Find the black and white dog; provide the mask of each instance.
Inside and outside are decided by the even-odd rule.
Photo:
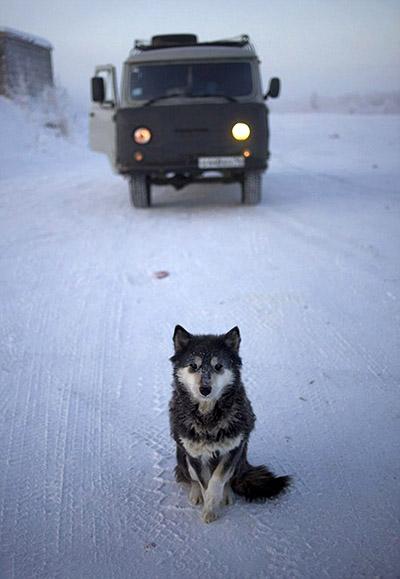
[[[190,485],[189,499],[192,504],[203,504],[202,520],[207,523],[214,521],[218,516],[219,506],[233,503],[233,492],[249,500],[263,500],[274,497],[289,486],[290,476],[277,477],[264,466],[251,466],[247,460],[247,448],[250,432],[254,429],[255,416],[241,380],[241,360],[239,356],[240,334],[237,326],[224,335],[192,335],[178,324],[173,335],[175,354],[171,359],[174,369],[173,393],[169,408],[170,414],[171,433],[177,445],[177,465],[175,469],[176,480]]]

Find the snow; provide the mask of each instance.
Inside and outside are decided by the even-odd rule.
[[[376,91],[362,94],[354,93],[349,93],[341,95],[333,96],[320,95],[315,92],[311,94],[309,98],[299,97],[295,99],[291,96],[286,97],[283,90],[282,98],[275,101],[273,107],[275,111],[296,113],[303,112],[314,112],[354,114],[387,114],[391,115],[400,113],[400,91],[382,92]]]
[[[258,207],[240,206],[238,186],[196,185],[180,192],[156,187],[154,208],[136,211],[129,206],[126,181],[112,173],[105,158],[90,152],[78,131],[65,138],[43,125],[43,116],[0,100],[1,287],[0,478],[0,577],[70,578],[189,577],[237,578],[274,577],[396,577],[399,570],[398,525],[399,439],[399,190],[400,116],[271,115],[273,161],[264,181],[264,202]],[[294,478],[293,489],[279,500],[261,506],[237,500],[213,525],[205,525],[173,479],[174,449],[169,434],[167,405],[170,396],[172,333],[177,322],[193,332],[223,332],[238,324],[241,330],[244,379],[258,419],[249,452],[253,464],[266,463],[279,474],[290,473]],[[170,274],[158,279],[160,270]]]
[[[0,34],[4,34],[8,36],[12,36],[20,40],[40,46],[47,49],[52,49],[53,47],[49,41],[39,36],[24,32],[8,27],[0,27]]]

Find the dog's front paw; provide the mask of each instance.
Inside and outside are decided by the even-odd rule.
[[[203,510],[202,514],[202,518],[203,522],[208,523],[214,522],[218,517],[218,515],[215,511],[209,510]]]
[[[230,486],[226,486],[224,489],[223,502],[224,505],[229,506],[233,505],[234,503],[234,494]]]
[[[191,486],[189,494],[189,500],[192,505],[196,505],[204,503],[203,502],[203,498],[200,486],[198,483],[192,483]]]

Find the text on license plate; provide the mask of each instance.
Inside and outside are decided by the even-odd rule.
[[[240,156],[222,156],[218,157],[198,157],[198,167],[201,169],[226,168],[244,167],[245,161],[244,157]]]

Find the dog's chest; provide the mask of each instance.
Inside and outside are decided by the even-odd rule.
[[[181,436],[180,440],[185,450],[191,457],[205,460],[209,460],[217,452],[221,455],[227,454],[239,446],[243,439],[243,435],[241,434],[231,438],[225,438],[220,441],[213,442],[207,441],[195,441]]]

